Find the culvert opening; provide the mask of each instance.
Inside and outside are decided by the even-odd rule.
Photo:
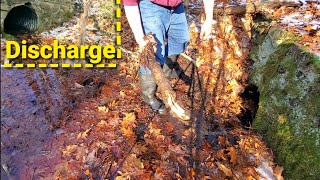
[[[256,113],[258,108],[259,100],[260,92],[259,94],[258,88],[257,86],[253,84],[249,84],[245,89],[240,95],[240,96],[243,100],[244,104],[242,109],[241,107],[241,113],[237,116],[241,123],[245,129],[249,129],[251,127],[252,123],[255,118]]]
[[[7,34],[13,35],[13,36],[32,33],[36,31],[38,27],[38,18],[37,14],[35,10],[30,2],[25,3],[25,4],[13,7],[9,12],[5,18],[4,23],[4,32]]]

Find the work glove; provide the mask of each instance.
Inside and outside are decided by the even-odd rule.
[[[206,40],[208,39],[210,34],[211,34],[212,28],[212,19],[206,19],[201,28],[200,37],[202,40]]]
[[[205,11],[206,19],[201,28],[200,37],[202,40],[206,40],[210,38],[209,37],[211,33],[212,29],[212,25],[213,13],[214,0],[203,0],[204,7]]]

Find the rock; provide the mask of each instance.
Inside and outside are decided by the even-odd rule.
[[[272,27],[267,33],[256,35],[250,57],[254,60],[253,71],[250,77],[252,82],[257,86],[260,93],[259,105],[255,119],[253,122],[253,128],[260,132],[275,154],[277,162],[284,167],[284,173],[285,179],[318,179],[320,176],[320,79],[320,57],[310,53],[306,52],[300,47],[294,43],[296,39],[293,35],[284,31],[277,27]]]

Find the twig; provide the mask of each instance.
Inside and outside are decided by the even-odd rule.
[[[157,61],[153,60],[155,59],[155,50],[156,44],[157,44],[152,35],[153,34],[148,34],[147,37],[149,41],[145,47],[140,55],[140,63],[143,65],[148,67],[151,71],[155,79],[158,86],[158,89],[161,94],[161,96],[160,97],[167,108],[170,108],[170,112],[175,116],[183,120],[189,120],[190,118],[190,112],[182,107],[176,100],[176,94],[172,88],[162,69],[160,65]]]
[[[200,67],[199,64],[195,63],[197,62],[189,56],[184,53],[181,53],[180,55],[187,60],[191,62],[198,68]],[[214,67],[213,65],[206,62],[202,62],[202,64],[204,64],[211,68],[215,68]],[[218,57],[214,59],[216,59],[216,60],[221,58],[221,56]]]

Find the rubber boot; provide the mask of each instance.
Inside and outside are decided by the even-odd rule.
[[[140,84],[142,95],[142,97],[143,101],[150,105],[152,109],[160,114],[166,114],[166,108],[164,104],[158,100],[157,99],[155,96],[156,89],[157,87],[156,82],[152,74],[142,74],[144,75],[140,75]]]
[[[167,78],[171,79],[176,78],[178,78],[182,72],[181,68],[178,67],[180,67],[178,63],[177,64],[177,60],[179,56],[180,55],[171,55],[173,56],[168,56],[165,60],[165,62],[163,66],[163,71]]]

